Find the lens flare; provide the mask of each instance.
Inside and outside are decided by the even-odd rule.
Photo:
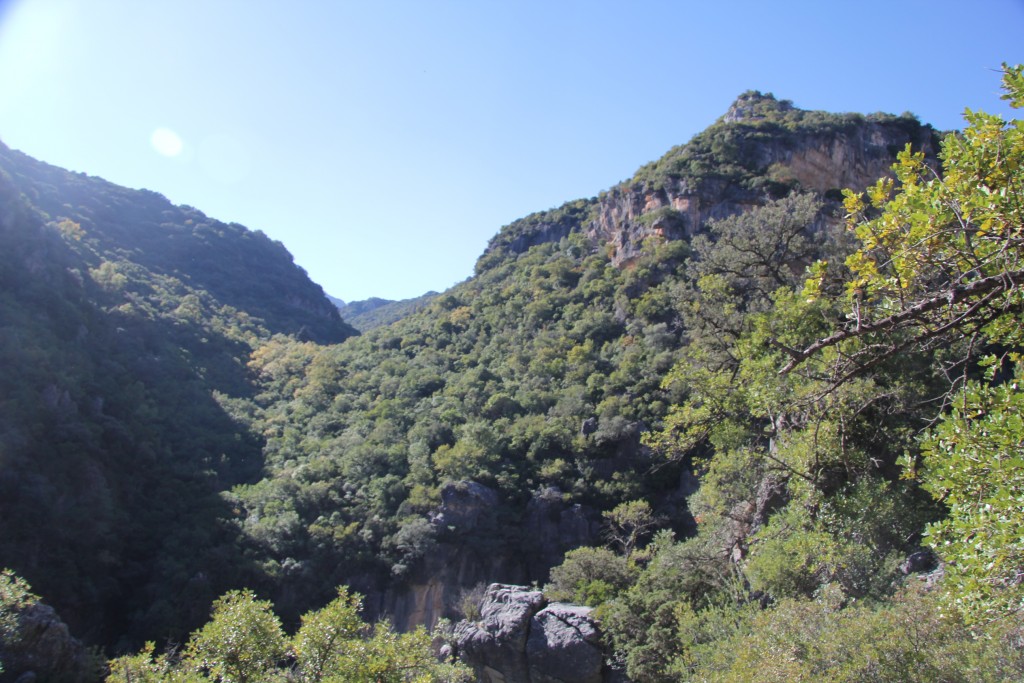
[[[182,140],[178,134],[167,128],[158,128],[152,132],[150,140],[152,146],[159,154],[169,157],[174,157],[179,155],[182,151],[184,146]]]

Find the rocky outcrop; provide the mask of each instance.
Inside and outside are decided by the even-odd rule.
[[[758,175],[773,179],[781,187],[837,196],[843,188],[863,189],[883,176],[890,176],[896,153],[908,144],[933,156],[936,150],[930,129],[923,127],[916,135],[898,120],[894,122],[865,122],[839,129],[826,128],[820,132],[801,132],[748,141],[743,147],[744,164],[751,176]],[[656,183],[642,181],[616,186],[599,198],[592,220],[583,226],[583,232],[591,240],[608,245],[614,264],[621,265],[638,255],[644,241],[652,237],[671,240],[693,237],[707,222],[743,212],[765,202],[766,189],[736,183],[735,179],[703,178],[698,181],[683,175],[662,178]]]
[[[579,504],[566,502],[561,491],[556,487],[547,487],[535,493],[527,505],[523,524],[526,549],[529,556],[528,571],[532,579],[546,582],[550,568],[561,563],[566,552],[584,545],[590,545],[599,537],[600,515],[596,510]]]
[[[525,587],[501,584],[491,584],[480,607],[479,619],[475,621],[462,620],[455,628],[455,639],[458,654],[476,670],[480,680],[490,683],[500,683],[518,681],[525,683],[530,680],[526,648],[529,636],[531,619],[546,605],[542,592]]]
[[[89,652],[83,644],[71,635],[67,626],[50,606],[35,601],[23,609],[18,617],[17,629],[9,640],[0,639],[0,660],[3,664],[0,681],[46,681],[57,680],[74,683],[99,679],[99,672]]]
[[[530,679],[533,683],[599,683],[603,682],[604,655],[601,648],[599,632],[592,615],[592,608],[582,606],[554,603],[546,607],[533,616],[526,648]]]
[[[496,491],[475,481],[467,480],[445,484],[441,490],[441,503],[429,518],[437,540],[418,561],[415,569],[402,585],[379,594],[367,590],[370,616],[386,616],[399,630],[407,631],[419,626],[433,627],[440,618],[460,617],[460,603],[464,595],[475,587],[494,581],[520,582],[528,580],[523,557],[507,552],[497,552],[493,542],[500,537],[501,529],[497,515],[501,500]]]
[[[796,190],[837,198],[842,188],[862,189],[890,173],[897,153],[908,144],[933,160],[938,150],[937,132],[908,116],[833,114],[800,110],[787,101],[752,91],[741,95],[715,125],[645,168],[632,179],[604,192],[595,200],[579,200],[550,211],[532,215],[506,226],[491,242],[480,264],[490,264],[503,254],[519,254],[538,244],[557,241],[575,232],[585,235],[595,247],[606,248],[614,265],[626,265],[635,258],[648,238],[672,240],[689,238],[702,231],[709,220],[725,218],[763,204],[767,199]]]
[[[591,608],[557,603],[548,604],[540,591],[522,586],[491,584],[480,606],[479,619],[462,621],[455,627],[455,642],[458,655],[473,668],[482,683],[600,683],[611,680],[617,675],[606,666],[597,623],[593,617]]]
[[[474,481],[462,481],[445,484],[441,490],[441,506],[431,517],[431,522],[436,526],[460,533],[470,532],[483,525],[493,517],[494,510],[500,501],[498,493],[492,489]]]
[[[938,559],[931,550],[926,549],[921,551],[915,552],[909,555],[899,568],[904,575],[914,574],[934,571],[939,565]]]
[[[566,502],[558,488],[550,487],[535,492],[522,517],[512,521],[499,519],[500,497],[495,490],[473,481],[447,483],[441,490],[441,504],[429,517],[439,540],[427,551],[403,586],[378,595],[362,586],[372,616],[386,616],[399,630],[410,630],[420,625],[431,627],[441,618],[460,618],[467,595],[493,582],[522,583],[546,581],[551,567],[561,564],[566,551],[596,542],[599,536],[600,514],[590,507]],[[514,544],[499,542],[510,537],[516,539]]]

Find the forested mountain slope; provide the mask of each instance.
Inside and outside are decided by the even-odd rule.
[[[4,359],[16,372],[5,376],[2,557],[98,642],[182,635],[201,621],[214,594],[243,585],[272,600],[287,625],[329,601],[343,583],[364,594],[370,616],[390,615],[401,628],[473,612],[472,589],[490,581],[545,583],[549,597],[595,605],[616,665],[636,680],[854,680],[866,670],[880,680],[998,680],[1022,669],[1002,629],[972,641],[977,614],[1019,604],[1018,546],[992,555],[987,580],[948,568],[962,600],[943,607],[932,594],[906,590],[907,576],[938,566],[925,534],[987,533],[977,511],[930,463],[985,452],[1019,453],[1019,389],[1010,381],[1020,352],[1020,128],[997,125],[943,142],[947,181],[939,175],[939,134],[910,116],[827,114],[751,91],[708,129],[607,192],[525,217],[498,232],[471,277],[400,320],[334,344],[313,321],[282,329],[267,321],[279,301],[247,314],[245,286],[218,282],[198,293],[178,270],[132,260],[130,248],[99,254],[82,211],[67,222],[31,206],[46,197],[3,183]],[[989,531],[1009,540],[1017,528],[1012,486],[986,504],[1009,510]],[[962,548],[959,565],[985,564]],[[957,423],[942,421],[955,401]]]
[[[402,300],[390,300],[375,298],[338,305],[339,311],[347,322],[360,331],[364,332],[374,328],[390,324],[426,307],[429,302],[438,296],[437,292],[432,291],[418,297]]]
[[[840,215],[841,181],[883,175],[907,143],[934,155],[938,142],[934,131],[909,117],[836,115],[802,111],[768,96],[748,94],[735,106],[752,108],[756,114],[725,117],[695,139],[602,196],[524,218],[501,231],[479,263],[476,276],[444,293],[422,311],[337,346],[272,342],[255,353],[251,365],[262,381],[257,424],[267,439],[265,480],[234,490],[246,534],[282,596],[325,595],[340,581],[367,595],[369,605],[405,624],[450,613],[461,591],[483,581],[542,581],[567,549],[601,542],[602,514],[627,501],[647,501],[664,526],[686,536],[695,527],[685,499],[695,486],[690,458],[666,459],[641,443],[641,434],[661,428],[670,406],[686,397],[678,385],[663,382],[670,369],[714,347],[719,356],[747,314],[765,310],[775,288],[802,283],[805,267],[820,258],[842,257],[848,247]]]
[[[20,572],[69,619],[77,633],[102,642],[149,623],[156,634],[204,616],[207,602],[244,575],[229,529],[221,523],[231,513],[216,492],[262,476],[262,441],[231,417],[231,398],[252,395],[248,355],[276,333],[337,343],[354,333],[281,245],[239,226],[220,223],[191,208],[174,206],[153,192],[131,190],[44,164],[0,146],[0,354],[3,409],[0,416],[3,461],[0,470],[1,563]]]

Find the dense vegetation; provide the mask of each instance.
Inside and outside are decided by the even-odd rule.
[[[242,683],[277,680],[317,683],[324,681],[352,683],[456,683],[469,681],[469,670],[460,664],[439,661],[434,651],[431,635],[421,627],[410,633],[395,633],[385,621],[369,626],[360,617],[361,606],[358,598],[341,589],[336,598],[322,608],[303,615],[301,624],[292,637],[287,636],[270,602],[257,599],[250,591],[232,591],[215,600],[209,622],[192,634],[180,653],[157,654],[152,643],[147,644],[138,655],[120,657],[110,662],[107,683],[126,683],[168,681],[221,681]],[[433,636],[443,638],[445,634],[438,632]]]
[[[232,416],[232,400],[253,393],[247,362],[250,352],[277,333],[335,343],[353,334],[280,244],[236,225],[221,224],[188,207],[175,207],[155,193],[133,191],[42,164],[0,147],[0,360],[5,371],[0,375],[0,521],[0,559],[19,572],[90,641],[112,643],[123,633],[162,635],[182,633],[204,617],[210,600],[249,574],[226,523],[232,512],[218,492],[262,476],[262,440]]]
[[[864,195],[848,191],[845,205],[856,241],[846,258],[816,261],[806,282],[780,280],[770,266],[731,269],[739,254],[757,253],[751,213],[718,226],[697,265],[703,304],[714,293],[719,306],[700,306],[708,336],[692,336],[688,355],[664,379],[686,397],[645,440],[669,459],[698,456],[703,487],[689,502],[700,528],[696,537],[679,542],[663,532],[635,563],[593,562],[597,549],[579,549],[554,571],[550,591],[598,605],[628,672],[637,680],[790,681],[917,680],[1018,681],[1024,673],[1019,615],[1023,605],[1020,550],[1024,517],[1019,476],[1024,440],[1020,409],[1021,317],[1024,123],[969,112],[967,130],[945,140],[941,179],[910,149],[900,155],[895,179],[882,180]],[[1024,81],[1019,68],[1008,70],[1004,82],[1013,106],[1024,106]],[[936,564],[943,564],[924,581],[903,576]],[[918,545],[934,552],[906,557]]]
[[[190,235],[175,221],[162,231],[202,243],[203,276],[144,247],[114,246],[112,227],[76,205],[48,204],[41,181],[2,179],[2,264],[5,375],[0,555],[95,642],[139,647],[142,638],[186,642],[183,650],[161,654],[151,647],[112,664],[117,680],[317,678],[309,644],[327,631],[344,633],[347,650],[332,653],[336,680],[373,680],[406,653],[428,681],[462,673],[435,667],[423,632],[405,636],[360,624],[347,584],[386,609],[382,596],[416,580],[431,554],[498,556],[509,572],[545,583],[550,597],[595,605],[618,664],[635,680],[1013,680],[1024,676],[1017,616],[1022,607],[1020,470],[1024,438],[1020,391],[1023,126],[978,113],[943,144],[941,176],[913,149],[899,155],[894,175],[862,194],[810,193],[759,151],[768,139],[850,135],[866,118],[805,111],[752,92],[706,132],[637,173],[634,185],[731,183],[759,201],[750,209],[706,222],[691,240],[650,239],[622,268],[582,230],[600,200],[579,200],[506,226],[482,257],[474,277],[431,300],[424,309],[350,339],[336,318],[308,318],[211,273],[209,249],[224,240],[227,269],[259,236],[146,196],[165,212],[204,224]],[[540,496],[576,506],[604,529],[548,573],[523,525]],[[445,489],[470,483],[493,492],[495,502],[470,530],[438,521]],[[871,117],[915,140],[922,127],[910,117]],[[1005,83],[1013,105],[1024,103],[1021,69],[1008,69]],[[243,655],[223,649],[236,632],[252,633]],[[278,255],[280,274],[307,288]],[[114,188],[90,186],[113,204]],[[694,471],[701,489],[688,498]]]

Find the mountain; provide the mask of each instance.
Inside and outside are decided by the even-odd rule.
[[[646,238],[687,239],[702,231],[709,220],[721,219],[763,204],[766,198],[778,198],[796,191],[812,192],[830,200],[839,200],[844,188],[863,188],[889,173],[896,154],[907,144],[935,159],[940,135],[911,116],[836,114],[798,109],[790,102],[752,90],[740,96],[717,122],[691,140],[638,170],[630,180],[601,193],[597,198],[573,200],[554,210],[532,214],[503,228],[490,242],[476,267],[479,272],[510,256],[515,256],[536,245],[559,240],[576,232],[584,235],[592,242],[608,245],[612,262],[619,267],[639,255]]]
[[[339,342],[355,332],[344,324],[321,288],[296,266],[283,244],[235,223],[224,224],[189,206],[175,206],[156,192],[123,188],[99,179],[50,166],[0,144],[0,166],[13,191],[21,194],[47,222],[70,221],[81,229],[78,252],[94,268],[135,270],[141,280],[165,282],[181,298],[191,294],[251,315],[269,333],[291,334],[320,343]],[[130,276],[125,291],[132,291]],[[141,296],[143,287],[133,294]]]
[[[378,298],[372,298],[365,300],[338,304],[339,311],[346,321],[361,332],[365,332],[375,328],[393,323],[424,308],[440,294],[432,291],[415,298],[402,300],[389,300]]]
[[[792,376],[777,371],[806,342],[848,323],[846,258],[858,248],[844,221],[843,188],[862,190],[891,169],[906,145],[937,170],[940,134],[910,116],[835,114],[805,110],[752,90],[707,129],[611,189],[513,222],[494,235],[470,279],[424,301],[385,303],[357,316],[402,310],[392,321],[365,325],[357,337],[275,242],[147,193],[126,190],[4,153],[2,233],[3,336],[5,408],[2,436],[9,458],[0,474],[1,555],[93,643],[177,638],[203,621],[212,596],[244,585],[271,599],[287,624],[331,599],[341,583],[361,593],[369,616],[388,616],[401,629],[472,614],[487,582],[545,584],[550,596],[597,605],[610,642],[634,680],[670,680],[716,641],[741,657],[749,635],[776,616],[791,630],[814,622],[801,614],[855,604],[866,624],[932,605],[891,597],[903,580],[900,565],[922,551],[922,529],[942,512],[914,483],[901,480],[900,459],[920,453],[917,436],[938,409],[929,401],[949,389],[941,369],[960,342],[881,357],[848,384],[830,385],[829,366],[811,364]],[[277,297],[247,277],[277,277]],[[809,270],[820,278],[820,296],[804,292]]]
[[[257,485],[233,490],[254,552],[276,572],[265,589],[294,614],[306,607],[295,596],[327,595],[338,582],[364,593],[371,614],[387,614],[403,629],[456,612],[462,594],[487,581],[543,582],[569,549],[601,542],[604,515],[627,501],[647,500],[665,528],[684,538],[696,528],[686,500],[696,487],[691,456],[669,460],[642,443],[643,434],[661,429],[670,407],[686,397],[678,385],[664,382],[671,369],[698,351],[726,355],[725,342],[741,329],[743,316],[765,310],[775,287],[801,285],[805,267],[823,256],[840,262],[848,245],[840,204],[842,183],[861,183],[888,172],[897,152],[910,143],[934,161],[939,135],[912,117],[840,115],[803,111],[769,96],[750,93],[709,129],[606,193],[526,217],[500,230],[477,265],[476,276],[435,297],[426,308],[334,347],[274,343],[255,352],[252,364],[263,384],[255,400],[266,426],[266,477]],[[719,279],[719,291],[705,292],[711,277]]]
[[[192,208],[175,206],[154,192],[126,189],[99,179],[61,170],[0,145],[0,357],[3,365],[0,434],[4,460],[0,473],[1,563],[18,571],[66,617],[75,632],[93,642],[112,643],[144,622],[153,636],[168,635],[206,614],[188,595],[207,601],[239,578],[231,531],[222,524],[231,514],[218,492],[262,476],[262,438],[247,428],[233,401],[254,394],[254,383],[247,365],[251,351],[276,336],[338,343],[355,333],[280,244],[236,224],[221,223]]]

